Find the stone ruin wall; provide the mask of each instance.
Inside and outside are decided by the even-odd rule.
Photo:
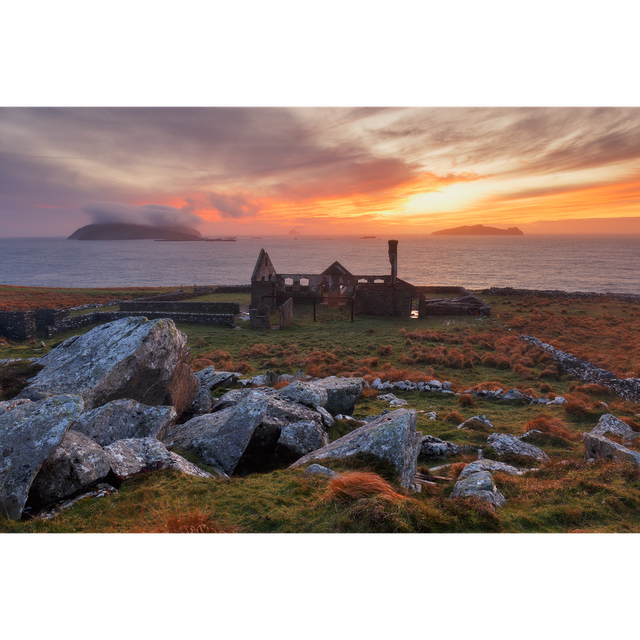
[[[121,302],[119,306],[119,311],[148,311],[152,312],[159,311],[174,312],[228,314],[236,314],[240,313],[239,303],[225,302],[205,302],[183,301],[179,302],[167,301],[136,301]]]
[[[640,295],[616,293],[577,292],[568,292],[557,290],[544,290],[522,289],[507,287],[492,287],[482,291],[482,295],[494,295],[512,297],[523,297],[530,296],[557,299],[580,299],[592,301],[600,301],[605,302],[612,301],[625,302],[635,304],[640,304]]]
[[[35,338],[35,312],[31,311],[0,311],[0,335],[13,340],[30,340]]]
[[[293,321],[293,299],[289,298],[286,302],[279,307],[280,319],[280,329],[283,329],[291,325]]]

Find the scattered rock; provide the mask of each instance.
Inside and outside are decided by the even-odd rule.
[[[331,415],[342,414],[352,415],[356,402],[364,389],[364,380],[361,378],[342,378],[331,376],[314,382],[314,385],[322,387],[327,390],[327,402],[324,407]]]
[[[227,387],[240,378],[242,374],[237,372],[217,371],[216,372],[213,366],[208,366],[195,374],[201,384],[201,388],[208,389],[210,392],[215,389],[222,387]]]
[[[323,423],[326,429],[328,429],[334,426],[335,422],[333,418],[329,412],[321,406],[315,406],[315,410],[321,415]]]
[[[507,401],[514,400],[523,401],[524,396],[519,390],[515,389],[510,389],[502,395],[502,400]]]
[[[330,478],[338,476],[339,474],[321,465],[315,463],[310,465],[305,469],[304,473],[310,475],[324,475]]]
[[[325,446],[329,443],[328,436],[321,426],[312,421],[302,421],[289,424],[282,428],[277,444],[277,455],[280,460],[292,462],[307,454],[317,450]]]
[[[408,400],[397,398],[394,394],[391,393],[378,396],[378,399],[389,402],[393,406],[403,406],[408,404]]]
[[[605,435],[608,433],[625,438],[632,438],[636,434],[631,427],[621,420],[610,414],[603,414],[600,418],[596,426],[590,433],[594,435]]]
[[[106,483],[99,483],[90,491],[83,493],[72,498],[55,504],[46,508],[38,514],[38,517],[45,520],[51,519],[63,511],[71,507],[79,501],[85,498],[91,498],[104,497],[119,492],[116,488]]]
[[[483,430],[490,429],[494,429],[494,426],[486,416],[487,415],[481,414],[483,415],[473,416],[457,426],[458,429],[479,429]]]
[[[583,433],[583,440],[585,447],[586,457],[596,459],[611,459],[629,462],[635,466],[640,466],[640,453],[631,450],[611,440],[605,436],[592,433]]]
[[[427,459],[443,457],[450,457],[463,452],[463,448],[450,442],[442,440],[436,437],[429,435],[422,436],[419,459]]]
[[[278,391],[278,396],[286,400],[312,407],[320,406],[324,408],[327,404],[328,400],[327,390],[322,386],[297,380]]]
[[[483,458],[468,464],[463,468],[458,478],[464,478],[479,471],[501,471],[513,475],[522,475],[529,472],[540,470],[535,468],[525,469],[520,469],[502,462]]]

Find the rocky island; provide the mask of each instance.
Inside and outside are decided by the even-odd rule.
[[[193,228],[184,226],[171,226],[167,227],[122,223],[102,223],[87,225],[78,229],[68,237],[68,239],[85,240],[138,240],[142,239],[204,241],[199,231]]]
[[[433,232],[431,235],[524,235],[522,231],[516,227],[512,227],[505,230],[497,228],[485,226],[481,224],[468,226],[466,225],[450,229],[441,230]]]

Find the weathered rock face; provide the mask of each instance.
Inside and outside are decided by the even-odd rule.
[[[596,426],[590,433],[594,435],[604,435],[608,433],[625,438],[633,438],[635,433],[631,427],[621,420],[610,414],[603,414],[600,418]]]
[[[213,366],[208,366],[195,374],[200,382],[202,388],[210,390],[228,386],[241,377],[241,374],[236,372],[216,371]]]
[[[318,450],[306,455],[294,463],[291,467],[298,467],[312,461],[347,458],[359,455],[371,456],[389,464],[395,469],[399,483],[406,488],[415,490],[414,481],[417,468],[417,460],[420,449],[422,434],[416,431],[417,417],[415,410],[400,409],[381,416],[341,438]]]
[[[7,411],[0,413],[0,460],[2,464],[0,471],[0,512],[15,520],[20,519],[32,483],[45,460],[51,455],[62,441],[65,434],[84,409],[82,398],[72,395],[61,395],[39,402],[22,403]]]
[[[103,405],[112,400],[127,398],[152,406],[164,404],[174,406],[178,415],[192,403],[199,390],[200,384],[187,363],[189,352],[186,346],[186,336],[177,330],[172,320],[160,319],[150,321],[143,317],[130,317],[102,325],[83,335],[70,338],[41,358],[40,362],[44,367],[18,396],[34,400],[64,393],[72,393],[82,396],[87,410]]]
[[[310,465],[305,469],[304,473],[308,475],[322,475],[331,478],[335,477],[339,475],[326,467],[315,463]]]
[[[587,458],[618,460],[631,463],[635,466],[640,466],[640,454],[617,443],[603,435],[591,433],[583,433],[583,440],[585,447],[585,453]]]
[[[26,399],[11,399],[13,400],[4,401],[0,402],[0,414],[15,408],[19,405],[31,402],[30,400]]]
[[[268,397],[267,416],[286,423],[301,422],[313,422],[322,426],[322,416],[316,411],[296,403],[277,397]]]
[[[152,437],[161,440],[170,426],[175,423],[177,416],[175,409],[169,406],[151,407],[129,399],[122,399],[113,401],[90,411],[83,413],[73,427],[74,431],[84,434],[100,445],[105,446],[122,439]]]

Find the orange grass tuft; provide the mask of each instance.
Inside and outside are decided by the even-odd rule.
[[[325,494],[322,499],[325,501],[334,501],[349,502],[368,497],[375,496],[379,496],[392,500],[406,500],[406,497],[396,492],[389,483],[380,476],[371,472],[346,472],[332,479],[329,483]]]

